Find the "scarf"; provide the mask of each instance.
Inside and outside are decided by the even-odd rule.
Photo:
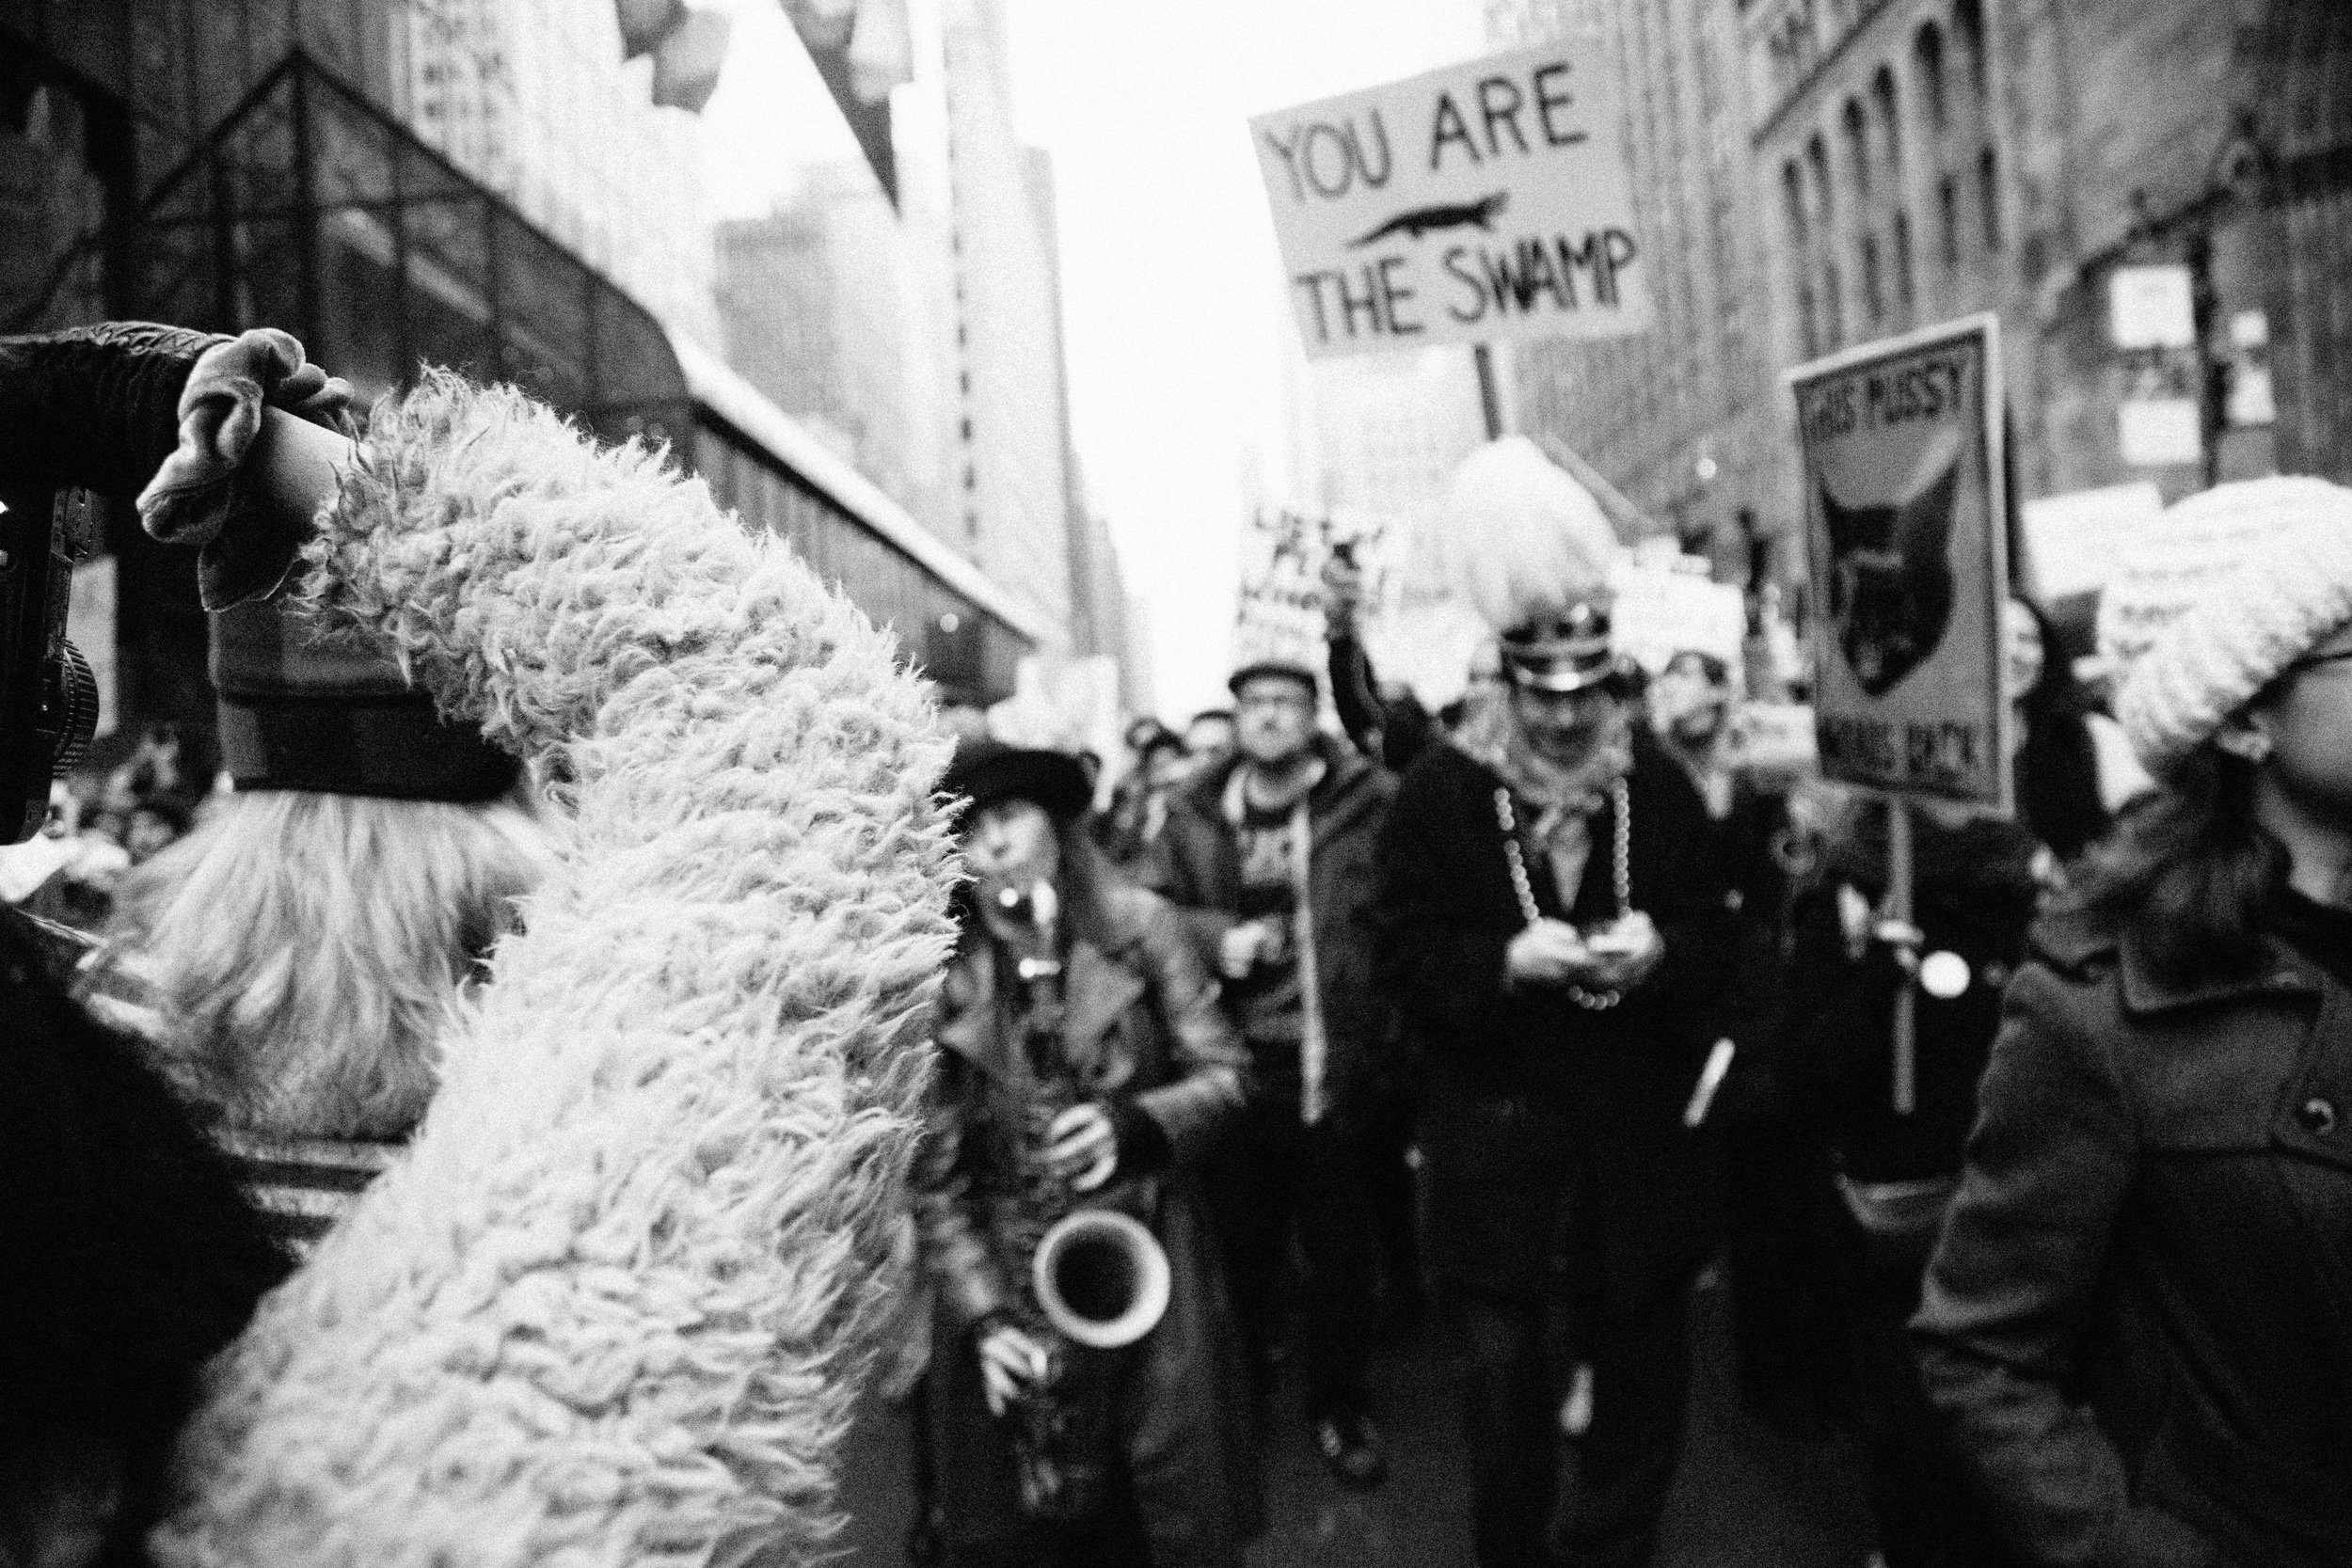
[[[1581,765],[1566,768],[1539,753],[1528,741],[1512,710],[1506,689],[1496,689],[1478,694],[1450,740],[1459,751],[1497,774],[1516,797],[1536,809],[1528,833],[1549,856],[1571,856],[1580,865],[1588,844],[1587,819],[1602,807],[1611,786],[1629,771],[1632,758],[1630,722],[1622,705],[1607,723],[1602,736]],[[1563,898],[1574,897],[1574,886],[1563,887]]]

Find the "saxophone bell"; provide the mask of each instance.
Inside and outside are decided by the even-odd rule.
[[[1119,1349],[1139,1341],[1156,1326],[1169,1304],[1171,1274],[1167,1253],[1146,1226],[1132,1215],[1113,1209],[1087,1208],[1068,1213],[1050,1227],[1041,1239],[1032,1257],[1032,1286],[1039,1307],[1054,1330],[1073,1343],[1098,1350]]]

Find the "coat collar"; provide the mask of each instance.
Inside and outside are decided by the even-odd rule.
[[[2194,1006],[2251,998],[2320,994],[2325,988],[2323,975],[2283,943],[2271,937],[2265,940],[2265,962],[2245,976],[2181,982],[2161,974],[2149,959],[2143,943],[2127,933],[2119,943],[2121,992],[2124,1007],[2135,1014],[2151,1015]]]
[[[2125,1014],[2148,1021],[2234,1002],[2315,999],[2296,1048],[2296,1064],[2270,1118],[2271,1135],[2280,1147],[2352,1170],[2352,993],[2279,939],[2265,938],[2266,961],[2249,975],[2228,980],[2181,984],[2168,981],[2149,963],[2142,943],[2101,930],[2079,916],[2062,915],[2042,923],[2033,939],[2041,954],[2062,968],[2077,971],[2106,957],[2116,962],[2121,1006]]]
[[[1365,790],[1377,769],[1349,746],[1342,745],[1327,735],[1317,734],[1311,744],[1327,770],[1309,795],[1310,815],[1319,822]],[[1182,793],[1188,803],[1204,820],[1221,821],[1221,799],[1230,780],[1247,760],[1237,752],[1187,785]]]
[[[2062,971],[2078,972],[2106,960],[2118,969],[2121,1002],[2127,1013],[2152,1015],[2190,1007],[2252,998],[2321,993],[2328,988],[2321,973],[2276,938],[2265,938],[2265,961],[2247,975],[2179,982],[2163,974],[2147,954],[2145,942],[2129,932],[2118,933],[2076,911],[2045,917],[2035,925],[2030,941],[2036,953]]]
[[[1065,1033],[1073,1059],[1084,1060],[1124,1013],[1146,994],[1147,985],[1140,969],[1127,958],[1142,935],[1126,903],[1114,893],[1105,901],[1102,929],[1073,932],[1065,985]],[[996,1028],[996,945],[984,938],[965,944],[949,975],[943,1016],[933,1034],[937,1043],[984,1069],[995,1070],[995,1054],[1002,1047]]]

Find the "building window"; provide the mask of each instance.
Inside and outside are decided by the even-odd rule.
[[[1882,65],[1874,78],[1872,87],[1873,104],[1881,125],[1887,166],[1891,173],[1899,176],[1902,165],[1902,148],[1896,82],[1890,67]]]
[[[1957,270],[1960,261],[1958,198],[1955,181],[1948,174],[1940,180],[1938,189],[1939,196],[1942,260],[1946,272],[1949,275]]]
[[[1803,175],[1796,161],[1792,158],[1783,163],[1782,177],[1785,210],[1793,251],[1801,257],[1810,244],[1803,188]]]
[[[1899,309],[1908,316],[1915,303],[1910,228],[1906,213],[1899,212],[1894,214],[1891,230],[1895,289]]]
[[[1840,278],[1836,265],[1833,261],[1823,265],[1821,309],[1824,343],[1825,349],[1835,349],[1842,344],[1844,335]]]
[[[1944,73],[1944,44],[1940,29],[1931,22],[1921,26],[1915,38],[1914,51],[1920,90],[1925,102],[1928,125],[1932,133],[1940,135],[1946,128],[1947,117]]]
[[[1981,150],[1978,162],[1978,176],[1985,247],[1989,251],[1998,251],[2002,245],[1995,152],[1990,148]]]
[[[1884,317],[1884,300],[1880,262],[1880,254],[1875,235],[1865,233],[1860,240],[1860,257],[1864,304],[1868,322],[1873,325],[1880,324]]]
[[[1807,163],[1814,184],[1819,215],[1824,229],[1833,221],[1834,210],[1829,161],[1825,141],[1820,135],[1817,134],[1809,139],[1806,150]]]
[[[1870,193],[1870,159],[1867,117],[1859,101],[1850,98],[1845,104],[1842,116],[1847,155],[1851,164],[1852,183],[1857,208],[1867,202]]]
[[[1984,103],[1989,97],[1981,8],[1977,0],[1960,0],[1954,10],[1954,29],[1969,87],[1977,102]]]

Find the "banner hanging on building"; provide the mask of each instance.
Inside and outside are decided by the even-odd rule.
[[[1819,752],[1824,776],[1878,789],[1975,805],[2006,815],[2012,807],[2006,731],[2010,719],[2000,688],[2001,610],[2007,583],[1997,320],[1986,314],[1861,346],[1788,372],[1798,407],[1813,634]]]
[[[1456,341],[1618,336],[1646,329],[1652,315],[1634,218],[1613,68],[1598,50],[1562,43],[1514,52],[1254,119],[1250,133],[1267,186],[1293,306],[1309,359]]]

